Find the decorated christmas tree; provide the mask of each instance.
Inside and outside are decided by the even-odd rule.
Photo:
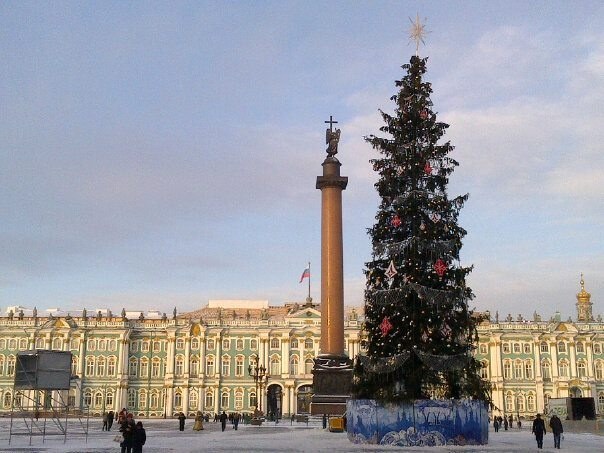
[[[430,100],[431,84],[424,80],[427,59],[415,56],[402,67],[406,72],[401,80],[395,81],[399,92],[390,98],[395,104],[394,116],[380,111],[385,123],[380,129],[384,136],[370,136],[365,138],[381,156],[371,161],[379,177],[375,185],[381,199],[374,226],[369,231],[372,240],[373,258],[366,264],[365,329],[368,336],[367,353],[356,361],[353,387],[356,398],[373,398],[383,401],[404,401],[427,398],[473,398],[489,401],[489,386],[479,375],[480,364],[471,354],[477,337],[476,325],[479,321],[467,305],[474,295],[466,285],[466,278],[473,268],[461,266],[459,254],[466,231],[458,225],[458,215],[469,195],[450,198],[447,192],[448,179],[458,163],[449,156],[454,146],[441,140],[448,125],[438,121]]]

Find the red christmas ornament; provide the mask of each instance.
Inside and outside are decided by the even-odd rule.
[[[422,120],[426,120],[428,117],[428,113],[426,109],[425,109],[420,112],[420,117]]]
[[[387,316],[386,315],[383,320],[379,326],[382,334],[382,336],[386,336],[390,331],[393,327],[393,326],[390,322]]]
[[[440,258],[435,262],[434,267],[434,269],[438,275],[438,276],[442,278],[448,268],[447,264],[441,259]]]
[[[425,173],[429,175],[432,173],[432,168],[429,162],[426,162],[424,169]]]
[[[391,221],[391,225],[394,227],[398,227],[400,226],[402,222],[399,216],[395,214]]]

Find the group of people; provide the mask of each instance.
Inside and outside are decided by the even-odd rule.
[[[561,437],[563,432],[563,428],[562,423],[559,417],[555,413],[550,417],[549,426],[553,434],[554,440],[554,448],[560,449],[560,445]],[[538,448],[541,449],[543,448],[543,436],[546,434],[545,421],[542,419],[540,414],[537,414],[532,426],[532,432],[535,436]]]
[[[132,412],[131,414],[124,408],[118,413],[118,421],[120,424],[119,430],[122,434],[122,440],[120,443],[121,453],[142,453],[142,448],[146,441],[146,432],[141,421],[135,422]]]
[[[507,429],[513,427],[513,417],[511,414],[508,416],[498,416],[494,417],[493,421],[493,425],[495,432],[498,432],[502,425],[505,431],[509,430]],[[518,430],[522,428],[522,423],[519,417],[517,417],[516,422]]]
[[[114,413],[111,409],[109,412],[103,412],[102,417],[102,424],[103,422],[102,429],[104,431],[110,431],[114,421],[114,417],[115,415]]]
[[[227,415],[225,411],[220,414],[215,413],[214,422],[220,422],[221,424],[222,431],[225,431],[226,427],[227,421],[232,424],[233,429],[238,430],[239,423],[242,419],[242,415],[238,413],[231,413]],[[197,411],[194,420],[193,430],[197,431],[204,430],[203,423],[204,421],[208,422],[210,417],[206,414],[204,415],[201,411]],[[179,431],[184,431],[187,417],[183,412],[180,412],[178,416],[179,426]]]

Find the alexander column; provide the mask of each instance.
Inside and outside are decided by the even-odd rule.
[[[337,123],[330,115],[329,127],[326,131],[327,156],[323,163],[323,175],[317,177],[316,188],[322,191],[321,230],[321,335],[320,352],[314,363],[313,376],[313,396],[310,409],[312,414],[343,414],[346,409],[346,402],[350,395],[352,372],[352,362],[344,352],[344,305],[343,262],[342,213],[342,192],[347,186],[348,178],[340,175],[341,164],[335,156],[338,150],[340,129],[333,130],[333,124]]]

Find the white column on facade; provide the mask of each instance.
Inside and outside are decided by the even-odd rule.
[[[185,339],[185,352],[184,367],[184,371],[185,379],[188,379],[190,375],[190,357],[191,339],[188,335]]]
[[[167,338],[168,346],[167,358],[166,369],[166,377],[174,377],[175,353],[175,339],[176,338],[172,337]]]
[[[77,372],[81,378],[84,372],[85,362],[85,354],[86,340],[84,336],[80,337],[80,342],[78,352],[78,368]]]
[[[166,413],[169,418],[173,415],[174,399],[174,389],[171,385],[170,387],[167,387],[166,406]]]
[[[183,413],[188,416],[189,410],[189,388],[188,386],[184,386],[182,390],[182,396],[183,400],[182,401],[183,409]]]
[[[559,374],[558,369],[557,346],[557,342],[554,340],[550,342],[550,355],[552,363],[551,362],[552,380],[553,382],[557,382]],[[557,397],[556,395],[552,395],[552,397]]]
[[[533,344],[534,350],[534,364],[535,370],[534,370],[536,378],[538,379],[542,378],[541,364],[540,351],[540,342],[538,338],[534,338]]]
[[[267,338],[264,343],[264,358],[265,360],[264,365],[270,373],[270,339]]]
[[[290,339],[286,337],[281,339],[281,354],[282,358],[281,365],[281,374],[289,374],[290,372],[289,368],[290,354]]]
[[[221,355],[222,347],[222,335],[220,332],[215,338],[215,348],[216,352],[215,369],[215,375],[219,378],[221,377],[222,365],[222,359]],[[220,393],[220,387],[218,388],[219,392],[217,393]]]
[[[568,344],[570,352],[569,357],[570,355],[570,366],[569,364],[570,372],[570,378],[576,378],[577,374],[576,365],[577,367],[576,356],[576,344],[574,340],[574,339]]]
[[[282,403],[283,407],[281,408],[281,412],[282,416],[286,416],[284,415],[290,413],[290,402],[289,395],[291,387],[290,385],[286,385],[283,390],[282,393]]]
[[[202,386],[204,382],[207,378],[206,373],[206,338],[205,336],[200,339],[200,363],[199,365],[200,369],[199,371],[200,377],[203,377],[202,384]]]
[[[591,379],[593,379],[595,376],[594,372],[593,355],[592,343],[591,339],[587,341],[586,342],[585,348],[586,353],[587,363],[587,377]],[[592,395],[597,395],[597,393],[592,393]]]

